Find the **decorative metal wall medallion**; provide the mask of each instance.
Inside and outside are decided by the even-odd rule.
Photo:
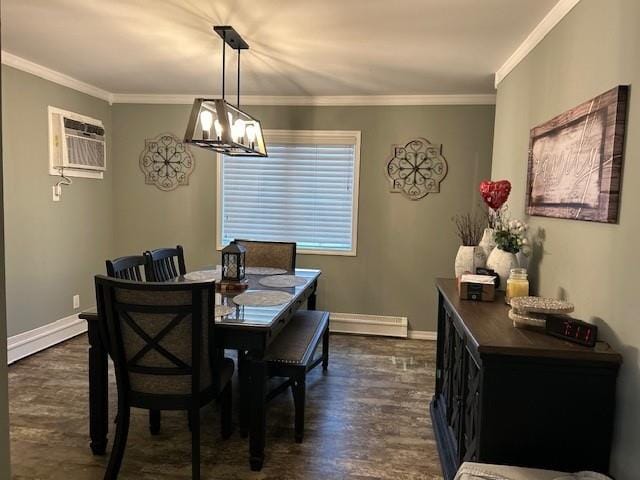
[[[438,193],[440,189],[440,184],[446,176],[448,169],[447,163],[441,152],[442,146],[432,144],[424,138],[417,138],[404,145],[393,145],[391,158],[387,162],[386,172],[390,182],[390,192],[399,193],[412,200],[417,200],[423,198],[430,193]]]
[[[139,165],[145,176],[145,183],[155,186],[164,191],[170,191],[181,185],[188,185],[189,178],[195,166],[195,160],[187,145],[172,134],[161,134],[157,138],[145,140],[145,147],[140,156]]]

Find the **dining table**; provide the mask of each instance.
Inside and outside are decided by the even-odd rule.
[[[316,309],[318,279],[322,271],[315,269],[298,269],[288,272],[259,267],[253,269],[247,267],[248,292],[259,290],[275,290],[289,293],[284,304],[265,306],[237,305],[233,300],[237,293],[216,293],[216,304],[226,306],[224,316],[215,317],[215,340],[218,348],[238,350],[238,374],[240,394],[239,405],[239,426],[240,436],[249,437],[249,458],[251,470],[258,471],[263,467],[266,427],[267,367],[264,357],[269,345],[294,317],[295,312],[305,305],[308,310]],[[90,449],[96,456],[106,452],[108,429],[108,345],[105,326],[96,308],[81,312],[79,317],[87,321],[88,331]],[[209,280],[219,281],[220,269],[213,268],[194,271],[177,277],[171,281],[182,282]],[[264,285],[283,283],[264,281],[274,273],[295,276],[295,286],[288,287]]]

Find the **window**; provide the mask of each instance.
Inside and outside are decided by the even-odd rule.
[[[356,255],[360,131],[265,131],[268,158],[254,158],[218,156],[218,222],[217,241],[219,249],[236,238],[272,241],[296,241],[299,253]]]

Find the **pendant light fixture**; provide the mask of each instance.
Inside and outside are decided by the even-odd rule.
[[[261,126],[259,121],[240,109],[240,54],[242,50],[246,50],[250,47],[231,26],[214,26],[214,31],[223,39],[222,64],[222,98],[213,99],[205,98],[196,98],[194,103],[185,135],[185,142],[194,144],[202,148],[211,150],[231,156],[266,157],[267,153]],[[225,100],[225,71],[226,45],[237,51],[237,102],[236,107]]]

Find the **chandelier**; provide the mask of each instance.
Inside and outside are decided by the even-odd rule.
[[[231,26],[214,26],[214,31],[223,39],[222,64],[222,98],[195,98],[185,135],[185,142],[194,144],[203,148],[231,156],[266,157],[267,153],[261,126],[259,121],[240,109],[240,54],[242,50],[246,50],[250,47]],[[225,100],[225,73],[226,45],[237,51],[237,101],[235,106]]]

